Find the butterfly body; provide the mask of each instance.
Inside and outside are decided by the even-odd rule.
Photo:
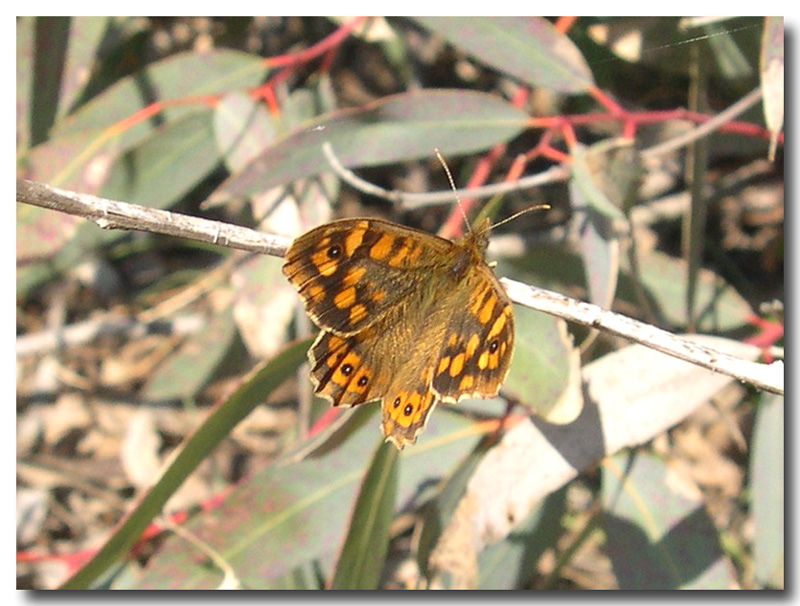
[[[374,218],[337,220],[313,229],[295,239],[286,254],[283,272],[297,289],[310,317],[322,330],[310,350],[311,376],[316,392],[336,405],[351,406],[373,400],[380,400],[383,412],[382,429],[385,437],[399,448],[416,441],[437,401],[455,402],[468,397],[496,396],[507,372],[513,348],[513,313],[510,300],[484,259],[489,229],[488,220],[456,243],[428,233]]]

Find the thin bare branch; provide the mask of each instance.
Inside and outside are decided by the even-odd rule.
[[[782,361],[765,364],[748,361],[691,341],[654,326],[582,301],[576,300],[554,292],[502,278],[503,283],[509,296],[515,303],[574,322],[626,338],[666,354],[733,377],[767,391],[784,395],[784,366]],[[754,353],[758,354],[758,348],[754,347]]]
[[[571,321],[615,334],[675,357],[747,382],[760,389],[784,395],[784,376],[783,363],[761,364],[739,359],[709,347],[697,344],[658,328],[584,302],[569,298],[557,293],[510,280],[502,279],[512,302]],[[84,217],[94,221],[104,228],[134,229],[176,236],[251,251],[279,256],[283,256],[289,243],[288,239],[220,222],[188,216],[61,190],[29,181],[17,180],[17,201]],[[462,195],[472,195],[468,189]]]
[[[155,332],[181,336],[198,332],[204,328],[204,318],[198,314],[191,314],[168,320],[159,320],[147,323],[143,323],[133,318],[108,316],[101,318],[93,318],[67,326],[62,329],[51,329],[18,336],[16,342],[16,356],[21,357],[31,355],[42,355],[54,351],[60,347],[71,347],[89,342],[101,336],[111,334],[124,334],[131,339],[140,338]]]
[[[289,238],[260,232],[240,226],[102,198],[55,188],[37,182],[17,179],[17,201],[86,218],[94,222],[103,229],[132,229],[173,236],[253,252],[282,256],[290,242]]]
[[[687,132],[642,151],[642,156],[645,160],[652,157],[660,157],[672,151],[685,147],[691,142],[707,136],[749,109],[761,99],[762,93],[761,87],[757,87],[752,91],[726,109],[709,120]]]
[[[569,173],[568,167],[560,165],[551,168],[541,173],[521,178],[515,181],[492,184],[484,186],[472,188],[423,193],[412,193],[395,190],[387,190],[365,180],[359,177],[352,171],[343,166],[337,157],[330,143],[326,141],[322,145],[322,149],[333,171],[344,181],[362,193],[385,199],[402,205],[402,207],[409,210],[437,204],[450,203],[457,197],[462,199],[475,198],[488,198],[496,195],[538,187],[544,184],[567,180]]]

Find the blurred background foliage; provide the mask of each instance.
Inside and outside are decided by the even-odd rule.
[[[22,588],[437,588],[783,588],[783,399],[519,306],[514,364],[500,398],[438,407],[416,445],[398,453],[381,441],[375,404],[338,416],[312,397],[302,360],[312,330],[275,258],[145,233],[101,229],[82,218],[17,204],[17,587]],[[540,203],[551,209],[527,213],[494,231],[490,254],[499,275],[556,290],[676,332],[713,334],[713,345],[749,359],[783,357],[783,19],[754,17],[718,19],[640,18],[43,18],[17,17],[17,176],[64,189],[242,225],[291,237],[334,217],[378,216],[434,232],[450,218],[464,229],[453,195],[392,202],[340,182],[321,149],[327,141],[341,163],[369,182],[394,192],[445,192],[450,188],[432,150],[441,149],[459,186],[521,182],[490,205],[495,221]],[[695,130],[739,102],[745,107],[705,134]],[[463,200],[472,219],[487,201]]]

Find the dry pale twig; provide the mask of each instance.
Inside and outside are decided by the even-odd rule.
[[[17,201],[90,219],[103,229],[132,229],[173,236],[253,252],[283,256],[290,242],[289,238],[260,232],[235,225],[102,198],[55,188],[33,181],[17,179]]]
[[[400,204],[406,209],[410,210],[435,204],[452,203],[454,196],[462,199],[475,198],[486,198],[515,191],[533,188],[549,183],[566,180],[569,175],[569,169],[561,165],[555,166],[541,173],[520,178],[514,181],[504,182],[477,187],[450,191],[418,193],[412,193],[395,190],[387,190],[365,180],[359,177],[352,171],[343,166],[336,156],[329,142],[323,142],[322,147],[323,153],[335,173],[344,181],[363,193],[385,199]]]
[[[175,335],[185,335],[199,332],[204,326],[203,318],[198,314],[191,314],[168,320],[159,320],[151,322],[141,322],[134,318],[107,316],[100,318],[94,318],[59,329],[49,330],[18,336],[16,343],[16,356],[21,357],[31,355],[41,355],[52,352],[60,347],[71,347],[89,342],[103,335],[114,334],[124,334],[133,339],[142,337],[153,332],[159,332]]]
[[[782,360],[768,365],[738,358],[704,345],[677,336],[664,330],[603,308],[556,293],[504,278],[500,278],[509,296],[515,303],[577,323],[623,337],[669,355],[747,382],[760,389],[783,395],[784,391],[784,369]]]
[[[768,365],[739,359],[709,347],[699,345],[658,328],[584,302],[575,300],[553,292],[509,280],[502,279],[512,301],[521,305],[578,323],[618,335],[670,355],[749,383],[760,389],[784,395],[784,374],[782,360]],[[24,180],[17,180],[17,201],[88,218],[104,229],[118,228],[143,230],[217,244],[234,248],[279,256],[283,256],[289,243],[289,239],[233,225],[56,189],[42,184]]]

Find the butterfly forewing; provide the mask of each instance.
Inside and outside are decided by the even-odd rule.
[[[378,321],[386,312],[403,301],[414,282],[410,277],[436,263],[438,253],[453,247],[453,243],[426,233],[375,219],[346,219],[327,224],[311,230],[294,241],[287,252],[283,272],[296,287],[312,320],[322,328],[343,335],[355,334]]]

